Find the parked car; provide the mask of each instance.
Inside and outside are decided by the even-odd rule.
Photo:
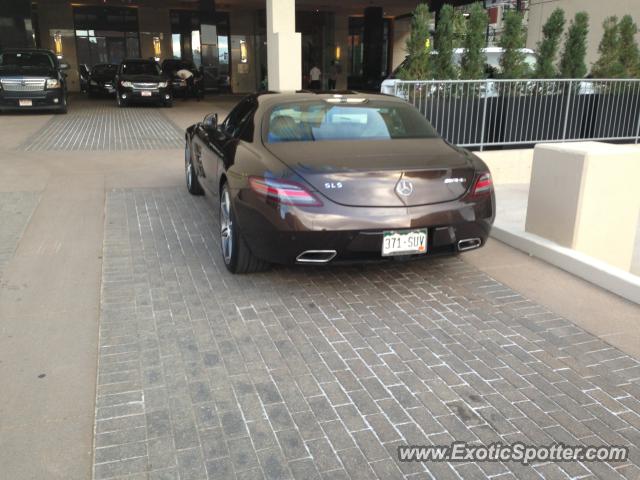
[[[171,82],[172,92],[173,96],[184,96],[188,95],[188,85],[187,81],[178,76],[177,73],[180,70],[188,70],[193,74],[194,92],[200,99],[204,94],[204,78],[201,70],[196,67],[193,62],[176,59],[167,59],[162,62],[161,70],[165,78]]]
[[[61,63],[52,51],[41,49],[6,49],[0,53],[0,110],[35,110],[50,109],[62,113],[67,113],[68,103],[67,83],[66,76],[62,71],[69,68],[67,64]]]
[[[264,270],[270,263],[326,265],[331,262],[418,258],[425,255],[454,254],[484,246],[495,216],[495,197],[490,172],[485,163],[473,153],[446,143],[418,110],[397,98],[372,94],[317,94],[305,92],[253,94],[241,100],[221,124],[214,113],[186,129],[185,166],[187,189],[194,195],[208,194],[218,206],[222,258],[228,270],[236,274]]]
[[[116,93],[115,80],[118,69],[118,65],[114,64],[98,64],[93,67],[90,73],[87,88],[88,95],[91,97],[102,95],[112,95]]]
[[[168,107],[172,107],[172,98],[170,82],[162,75],[160,68],[155,60],[151,59],[126,59],[120,65],[116,77],[116,93],[117,103],[119,107],[123,107],[131,103],[151,103]]]
[[[487,60],[485,66],[488,78],[496,78],[500,73],[500,60],[505,50],[500,47],[489,47],[483,49]],[[392,73],[389,77],[383,81],[380,89],[381,93],[389,95],[395,95],[396,91],[396,85],[399,80],[398,76],[401,69],[405,67],[409,60],[408,56]],[[536,63],[536,57],[535,50],[524,48],[519,50],[525,55],[525,61],[532,70]],[[453,63],[459,67],[460,66],[464,49],[460,48],[455,48],[453,54]],[[498,95],[497,89],[494,82],[489,82],[486,92],[481,95],[491,97]],[[434,50],[432,54],[438,54]]]

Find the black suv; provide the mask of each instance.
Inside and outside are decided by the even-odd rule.
[[[115,79],[118,69],[118,65],[114,64],[98,64],[92,68],[89,74],[87,84],[87,90],[89,97],[93,97],[101,95],[112,95],[116,92],[115,85]]]
[[[0,54],[0,111],[13,110],[35,110],[52,109],[66,114],[68,106],[68,97],[66,76],[62,71],[68,69],[68,65],[60,62],[53,52],[43,49],[5,49]]]
[[[132,102],[141,103],[146,103],[150,102],[168,107],[172,106],[171,82],[163,76],[157,63],[152,59],[126,59],[120,64],[116,78],[116,94],[118,106],[122,107]]]

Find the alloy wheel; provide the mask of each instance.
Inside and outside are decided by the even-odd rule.
[[[221,247],[224,260],[227,265],[230,264],[233,252],[233,224],[230,213],[230,197],[227,188],[224,188],[220,202],[220,219],[221,241]]]

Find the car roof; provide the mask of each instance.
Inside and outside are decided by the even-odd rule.
[[[154,59],[136,58],[127,58],[122,61],[122,63],[157,63]]]
[[[49,54],[55,56],[54,52],[48,49],[36,48],[17,48],[13,47],[9,48],[0,49],[0,53],[44,53]]]
[[[372,101],[391,101],[395,103],[403,104],[407,103],[400,98],[393,96],[374,93],[367,93],[352,91],[322,91],[316,92],[303,90],[296,92],[263,92],[253,95],[263,107],[267,107],[287,102],[302,101],[324,100],[341,98],[353,98],[364,99]]]

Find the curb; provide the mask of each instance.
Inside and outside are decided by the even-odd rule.
[[[557,267],[635,303],[640,305],[640,277],[610,265],[602,261],[568,248],[562,246],[536,235],[521,231],[517,231],[500,227],[494,225],[491,232],[492,237],[532,256],[539,258]]]

